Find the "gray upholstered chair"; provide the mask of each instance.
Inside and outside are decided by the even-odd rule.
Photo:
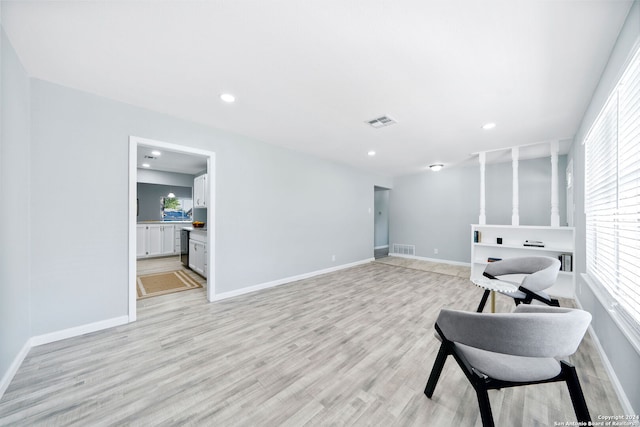
[[[496,279],[500,276],[515,274],[525,274],[524,279],[519,283],[513,283],[519,286],[518,292],[502,293],[513,298],[516,305],[522,303],[529,304],[534,300],[539,301],[545,304],[558,307],[559,303],[557,299],[553,299],[543,291],[550,287],[556,282],[561,263],[558,259],[550,257],[540,256],[538,257],[515,257],[489,263],[484,270],[483,275],[491,279]],[[477,310],[478,312],[482,312],[490,291],[486,289]]]
[[[444,309],[440,312],[435,328],[442,343],[433,367],[424,392],[431,399],[447,357],[452,355],[475,390],[478,400],[483,426],[494,426],[488,394],[489,390],[525,385],[562,381],[566,382],[578,421],[587,423],[591,419],[574,366],[558,359],[575,353],[591,320],[591,315],[585,311],[566,308],[530,305],[518,305],[513,313],[485,314]]]

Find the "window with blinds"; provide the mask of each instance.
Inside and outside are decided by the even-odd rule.
[[[585,141],[585,194],[587,274],[606,290],[613,300],[614,310],[638,332],[640,328],[640,53],[638,51],[605,106],[594,123]]]

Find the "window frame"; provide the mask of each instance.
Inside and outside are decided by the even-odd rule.
[[[631,301],[640,305],[640,281],[621,277],[630,272],[638,278],[638,266],[634,264],[628,265],[620,256],[621,250],[629,247],[620,241],[626,239],[627,233],[634,237],[631,241],[636,243],[632,251],[640,240],[637,230],[628,231],[624,229],[625,223],[623,219],[624,210],[621,206],[623,199],[620,192],[622,178],[630,171],[637,174],[640,170],[640,160],[637,156],[630,167],[628,163],[628,147],[633,146],[633,155],[640,156],[640,143],[633,144],[640,134],[633,120],[634,115],[640,107],[640,47],[626,65],[622,74],[592,125],[584,140],[584,195],[586,272],[581,275],[636,350],[640,355],[640,310],[633,304],[629,304],[623,294],[633,295]],[[633,87],[631,98],[634,102],[629,110],[621,109],[620,95],[625,93],[625,82]],[[609,213],[603,208],[605,197],[597,196],[594,190],[605,191],[609,197],[614,196],[615,207],[609,206]],[[606,161],[610,149],[616,158],[607,164],[597,164],[589,150],[589,143],[593,144],[591,150],[599,150],[597,160]],[[598,268],[598,264],[606,264],[596,255],[604,253],[615,261],[615,265]],[[630,123],[636,128],[631,139],[627,139],[623,131]],[[598,238],[594,230],[611,232],[609,242],[604,238]],[[637,207],[638,224],[640,224],[640,200],[634,201],[633,207]],[[603,250],[598,247],[599,243],[611,243],[611,248]],[[600,202],[600,211],[592,205],[594,199]],[[593,184],[594,179],[598,178],[610,181]],[[628,169],[621,169],[621,163],[627,164]],[[621,114],[628,118],[621,120]]]

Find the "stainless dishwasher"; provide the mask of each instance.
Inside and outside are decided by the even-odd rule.
[[[180,256],[182,265],[188,268],[189,264],[189,249],[190,229],[182,228],[180,234]]]

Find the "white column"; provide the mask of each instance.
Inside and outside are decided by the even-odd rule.
[[[518,176],[518,171],[519,147],[512,147],[512,160],[513,180],[512,189],[513,187],[512,206],[512,225],[517,226],[519,225],[519,199]]]
[[[479,225],[486,225],[486,219],[485,196],[485,172],[486,156],[486,152],[479,152],[480,172],[480,202]]]
[[[560,226],[559,206],[558,191],[558,163],[559,143],[557,140],[550,143],[551,159],[551,216],[550,225],[556,227]]]

